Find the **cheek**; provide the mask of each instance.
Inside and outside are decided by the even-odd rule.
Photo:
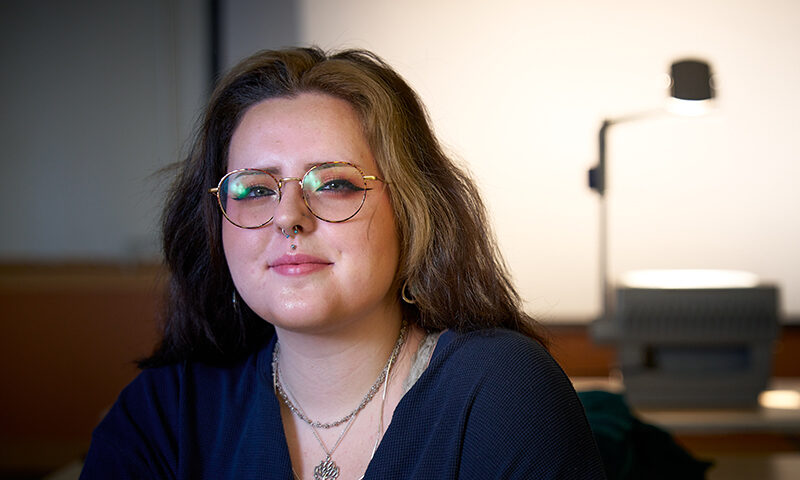
[[[246,252],[252,251],[247,246],[251,240],[252,235],[246,235],[250,232],[228,224],[222,226],[222,236],[223,250],[227,264],[234,282],[238,285],[240,285],[239,279],[245,274],[244,269],[245,266],[253,263],[247,261]]]
[[[223,223],[221,236],[222,240],[223,251],[227,262],[230,265],[232,258],[232,253],[237,251],[237,248],[235,247],[236,241],[235,232],[231,231],[230,225],[226,225]]]
[[[394,281],[399,264],[400,246],[399,239],[391,208],[387,204],[376,216],[375,222],[370,230],[368,241],[372,248],[376,263],[380,270],[383,276],[391,277],[390,281]]]

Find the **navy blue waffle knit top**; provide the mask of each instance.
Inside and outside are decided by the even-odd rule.
[[[602,464],[582,407],[566,375],[540,344],[520,334],[501,329],[462,333],[447,331],[440,337],[428,368],[401,400],[365,474],[365,479],[605,479]],[[95,431],[80,479],[237,479],[292,479],[291,463],[281,419],[279,401],[273,390],[271,360],[275,338],[263,349],[234,367],[214,367],[196,362],[144,370],[123,392]]]

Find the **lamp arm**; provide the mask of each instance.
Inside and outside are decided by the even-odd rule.
[[[605,195],[606,179],[606,133],[609,127],[614,124],[613,120],[605,119],[602,123],[598,135],[598,163],[589,170],[589,184],[590,188],[598,192],[602,199]]]
[[[604,119],[598,133],[598,154],[597,165],[590,169],[588,173],[589,186],[599,194],[599,230],[598,234],[599,252],[599,263],[598,270],[602,307],[601,320],[609,320],[611,312],[610,303],[611,303],[608,276],[608,245],[606,191],[607,184],[606,165],[606,157],[607,131],[611,126],[650,117],[661,113],[662,109],[653,109],[610,119]]]
[[[663,113],[663,109],[651,109],[614,118],[604,119],[598,133],[598,164],[589,170],[589,185],[593,190],[597,191],[599,195],[604,196],[606,188],[606,142],[607,132],[610,127],[617,124],[630,122],[654,116]]]

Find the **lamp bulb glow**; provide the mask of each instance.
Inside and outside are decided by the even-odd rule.
[[[713,104],[712,100],[686,100],[672,97],[668,99],[666,107],[667,111],[673,114],[684,116],[693,116],[691,117],[701,116],[709,113]]]
[[[624,287],[635,288],[680,289],[740,288],[753,288],[759,285],[759,279],[754,273],[732,270],[693,269],[676,269],[674,270],[640,270],[627,272],[621,276],[621,283]]]

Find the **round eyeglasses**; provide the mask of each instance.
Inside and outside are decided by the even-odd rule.
[[[385,181],[375,176],[365,174],[355,165],[345,162],[329,162],[312,166],[301,178],[295,177],[277,178],[266,170],[246,168],[232,171],[223,176],[217,187],[209,189],[209,193],[216,195],[220,207],[225,218],[237,227],[251,229],[263,227],[272,221],[282,196],[282,190],[285,184],[292,181],[298,182],[306,206],[314,216],[326,222],[337,223],[349,220],[359,212],[363,205],[368,191],[367,180]]]

